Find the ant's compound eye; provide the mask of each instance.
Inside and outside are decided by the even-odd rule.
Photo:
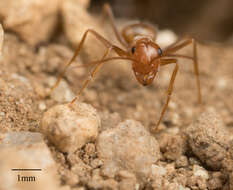
[[[162,51],[160,47],[158,50],[158,53],[161,57],[162,55]]]
[[[131,50],[132,54],[134,54],[136,49],[136,47],[134,45]]]

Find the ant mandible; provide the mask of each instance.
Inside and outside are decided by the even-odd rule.
[[[166,102],[163,108],[158,121],[154,129],[155,131],[160,123],[168,106],[173,89],[175,79],[179,68],[178,63],[176,58],[183,58],[188,59],[193,61],[194,68],[198,90],[198,99],[200,104],[202,102],[201,97],[199,74],[197,58],[197,46],[195,40],[192,38],[181,39],[172,44],[166,48],[162,50],[161,49],[158,44],[155,43],[156,37],[156,31],[154,27],[148,24],[142,23],[131,24],[123,28],[122,33],[119,32],[116,26],[114,21],[114,17],[111,9],[109,5],[105,3],[104,10],[110,19],[111,25],[118,40],[124,48],[124,49],[118,47],[114,45],[99,34],[95,30],[89,29],[85,32],[72,58],[66,65],[63,71],[60,75],[57,81],[52,90],[57,87],[63,76],[68,68],[74,61],[78,55],[84,43],[86,38],[89,33],[93,35],[107,48],[101,60],[89,63],[88,65],[95,65],[95,67],[86,80],[80,90],[76,96],[70,103],[71,105],[75,102],[91,80],[93,79],[100,68],[104,63],[113,60],[128,60],[132,62],[132,68],[134,72],[135,76],[139,83],[145,86],[152,83],[158,71],[160,66],[163,66],[171,64],[175,64],[175,65],[170,81],[167,92],[167,97]],[[193,56],[187,56],[185,55],[173,54],[177,51],[189,45],[192,44],[193,48]],[[119,56],[114,57],[106,58],[112,50]]]

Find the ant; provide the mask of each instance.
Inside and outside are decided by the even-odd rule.
[[[200,85],[198,64],[197,57],[197,48],[196,41],[192,38],[181,39],[172,44],[166,48],[162,50],[159,45],[155,43],[156,37],[156,31],[154,27],[148,24],[142,23],[131,24],[124,27],[121,33],[118,30],[116,26],[114,21],[114,17],[111,9],[109,5],[105,3],[104,7],[104,11],[110,19],[110,22],[113,29],[115,35],[120,43],[124,48],[124,49],[114,45],[94,30],[90,29],[86,30],[72,58],[66,65],[63,71],[60,75],[56,83],[53,87],[52,90],[57,87],[60,81],[68,68],[74,61],[78,55],[83,45],[88,34],[94,35],[106,48],[106,50],[102,58],[98,61],[92,62],[87,65],[95,65],[95,67],[86,80],[80,90],[76,96],[70,103],[71,105],[75,102],[91,80],[93,79],[98,71],[104,63],[113,60],[128,60],[132,62],[132,68],[136,78],[138,82],[144,86],[146,86],[152,83],[160,67],[165,66],[171,64],[175,64],[175,65],[170,81],[167,92],[167,97],[165,105],[164,105],[158,121],[154,129],[156,131],[160,123],[168,106],[173,90],[174,82],[179,68],[177,58],[183,58],[188,59],[193,61],[194,68],[198,90],[198,98],[200,105],[202,101],[201,98],[201,92]],[[177,54],[173,54],[177,51],[191,44],[193,47],[193,56],[189,56]],[[112,50],[119,56],[114,57],[106,58]]]

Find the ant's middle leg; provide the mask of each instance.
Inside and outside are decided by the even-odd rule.
[[[58,86],[61,80],[69,66],[73,63],[77,56],[78,56],[81,49],[82,48],[88,33],[92,33],[106,48],[113,50],[120,56],[128,57],[128,53],[120,48],[111,44],[111,43],[95,31],[91,29],[88,29],[84,34],[73,56],[70,61],[66,64],[64,69],[62,73],[60,75],[54,86],[52,87],[51,92],[52,93],[54,89]]]
[[[193,38],[189,38],[181,43],[179,43],[183,40],[179,40],[164,50],[163,55],[165,57],[173,57],[182,58],[191,59],[193,62],[194,69],[196,77],[196,81],[198,89],[198,100],[201,105],[202,101],[201,90],[200,84],[199,73],[198,63],[197,52],[197,46],[196,42]],[[176,54],[171,54],[189,45],[192,44],[193,46],[193,56],[180,55]]]

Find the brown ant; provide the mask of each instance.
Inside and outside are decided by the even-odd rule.
[[[111,9],[109,5],[105,3],[104,10],[110,19],[111,25],[118,40],[124,48],[124,49],[118,47],[114,45],[99,34],[95,31],[91,29],[86,30],[77,49],[74,54],[72,58],[66,65],[63,71],[52,89],[56,88],[67,69],[74,61],[78,55],[84,43],[86,38],[89,33],[95,36],[107,49],[103,56],[101,60],[93,62],[87,65],[95,65],[95,67],[91,73],[89,77],[84,83],[77,95],[70,103],[71,105],[75,102],[91,80],[93,79],[100,68],[105,62],[113,60],[128,60],[132,61],[132,68],[134,72],[135,76],[139,83],[145,86],[152,83],[156,75],[159,70],[159,67],[171,64],[175,64],[175,66],[172,74],[167,92],[167,99],[155,128],[155,131],[160,123],[168,106],[173,89],[175,79],[179,68],[178,63],[176,58],[183,58],[188,59],[193,61],[194,68],[198,90],[198,99],[201,104],[201,95],[199,75],[198,65],[197,58],[197,49],[195,40],[193,38],[181,39],[162,50],[161,49],[158,44],[155,43],[156,37],[156,31],[154,27],[148,24],[142,23],[138,23],[129,25],[124,28],[123,29],[121,34],[116,27],[113,14]],[[175,54],[174,53],[184,47],[188,46],[188,45],[192,44],[193,48],[193,56],[190,56]],[[106,58],[112,50],[119,56],[114,57]]]

